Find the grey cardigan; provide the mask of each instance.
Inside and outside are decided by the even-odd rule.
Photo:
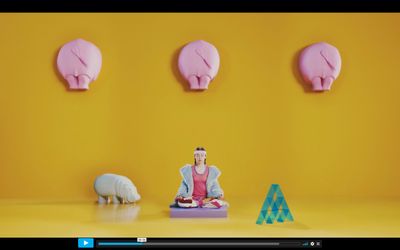
[[[207,191],[207,197],[214,197],[218,198],[223,196],[223,191],[219,185],[218,178],[221,174],[220,170],[215,166],[209,166],[209,171],[206,183]],[[193,181],[192,170],[192,166],[189,164],[187,164],[180,169],[180,173],[183,178],[180,186],[178,190],[177,196],[188,197],[192,196],[194,187]]]

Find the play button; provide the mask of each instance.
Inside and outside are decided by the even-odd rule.
[[[93,248],[94,246],[94,239],[92,238],[78,238],[78,248]]]

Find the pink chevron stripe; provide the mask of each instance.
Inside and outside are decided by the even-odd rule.
[[[218,208],[219,208],[222,206],[218,203],[220,202],[218,202],[214,200],[210,202],[210,203]]]

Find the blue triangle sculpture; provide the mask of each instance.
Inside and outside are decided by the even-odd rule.
[[[272,184],[269,190],[266,198],[261,209],[259,216],[256,222],[256,224],[262,225],[265,220],[267,224],[272,224],[276,221],[280,223],[287,221],[293,221],[293,217],[289,209],[286,201],[279,185],[277,184]]]

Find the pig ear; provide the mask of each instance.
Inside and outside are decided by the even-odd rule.
[[[334,53],[334,51],[330,50],[322,49],[320,52],[321,55],[332,70],[336,70],[336,66],[338,65],[338,62],[336,57]]]

